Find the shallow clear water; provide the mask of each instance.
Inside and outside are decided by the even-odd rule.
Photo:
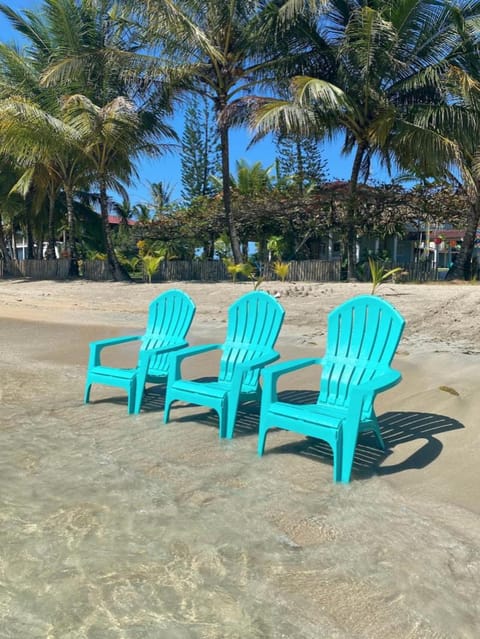
[[[256,458],[255,412],[243,412],[233,441],[219,442],[215,416],[202,408],[173,408],[171,425],[162,425],[162,389],[152,390],[139,417],[128,417],[125,398],[120,390],[94,387],[91,406],[81,404],[88,341],[113,331],[2,322],[0,347],[2,386],[0,434],[0,639],[123,639],[158,638],[240,639],[275,638],[315,639],[326,638],[477,639],[480,635],[480,523],[477,515],[444,503],[425,503],[399,495],[386,478],[361,469],[349,487],[331,484],[331,464],[323,449],[286,433],[271,433],[266,446],[271,452],[261,459]],[[365,459],[376,455],[367,443],[360,451]]]

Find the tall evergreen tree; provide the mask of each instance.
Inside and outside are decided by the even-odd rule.
[[[217,128],[213,115],[206,102],[199,103],[198,99],[193,99],[186,110],[181,147],[181,168],[182,196],[186,203],[190,204],[196,197],[210,195],[214,190],[210,178],[220,167],[219,142]]]
[[[278,178],[296,186],[301,194],[309,187],[323,182],[327,180],[326,163],[322,158],[318,144],[315,139],[294,134],[292,135],[276,135],[276,145],[278,154],[277,159],[278,159],[277,166]]]

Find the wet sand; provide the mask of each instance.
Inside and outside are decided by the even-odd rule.
[[[480,637],[480,511],[478,457],[480,446],[479,287],[470,285],[383,285],[377,292],[393,303],[408,321],[394,365],[404,374],[401,384],[379,397],[376,404],[388,450],[381,454],[367,435],[357,450],[353,480],[348,486],[333,485],[330,453],[324,445],[283,431],[270,433],[264,458],[256,458],[257,406],[242,409],[233,441],[219,441],[216,415],[204,408],[174,405],[171,424],[162,423],[163,388],[151,387],[139,416],[127,416],[125,395],[118,389],[93,386],[90,406],[81,403],[89,340],[144,330],[148,302],[172,284],[150,285],[0,281],[1,462],[0,638],[232,638],[278,638],[447,639]],[[370,291],[368,284],[264,285],[264,289],[278,295],[287,312],[278,347],[283,359],[323,353],[326,314],[345,298]],[[223,340],[227,306],[252,285],[174,284],[188,292],[198,305],[190,337],[191,344]],[[307,370],[282,381],[283,392],[313,394],[318,382]],[[112,365],[136,361],[134,346],[110,355]],[[215,370],[211,354],[190,367],[193,375]]]

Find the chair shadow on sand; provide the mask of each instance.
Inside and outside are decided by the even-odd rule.
[[[185,423],[194,421],[207,426],[218,429],[219,425],[218,415],[215,410],[184,402],[173,407],[171,420],[180,423]],[[259,403],[255,400],[240,403],[235,426],[235,437],[240,436],[253,435],[258,432]],[[165,400],[165,384],[160,384],[149,387],[145,393],[142,409],[143,413],[157,413],[164,410]],[[195,380],[202,382],[207,382],[215,381],[216,377],[202,377]],[[194,413],[187,415],[183,415],[182,410],[191,408],[196,408]],[[123,398],[115,398],[122,402]]]
[[[463,429],[464,425],[451,417],[433,413],[406,411],[390,411],[378,416],[381,433],[386,446],[385,452],[377,447],[373,433],[361,434],[355,451],[353,467],[356,479],[366,478],[374,474],[381,476],[399,473],[406,470],[424,468],[433,462],[442,452],[444,444],[435,436],[448,431]],[[272,441],[266,454],[297,454],[331,465],[333,461],[332,452],[327,443],[314,438],[299,435],[297,441],[275,446]],[[215,411],[192,404],[183,404],[173,411],[173,420],[178,423],[196,422],[218,430],[218,417]],[[259,412],[259,404],[254,400],[240,406],[235,427],[235,438],[256,436],[258,432]],[[150,386],[145,395],[141,412],[155,415],[164,408],[165,384]],[[287,402],[305,404],[316,402],[318,391],[284,390],[279,393],[279,400]],[[396,447],[414,441],[423,442],[411,455],[399,463],[387,466],[382,466]],[[193,414],[185,415],[181,412],[187,408],[196,408]],[[112,400],[119,403],[126,403],[125,397],[117,397]],[[202,378],[206,381],[210,378]]]
[[[408,411],[390,411],[378,416],[380,431],[386,447],[383,452],[377,446],[373,433],[360,434],[354,456],[353,469],[356,479],[366,478],[374,474],[381,476],[399,473],[406,470],[424,468],[433,462],[442,452],[444,444],[435,436],[448,431],[463,429],[464,425],[451,417],[432,413]],[[270,448],[267,454],[299,454],[320,462],[333,463],[333,456],[328,444],[315,438],[307,437],[293,443]],[[278,398],[282,401],[301,404],[314,403],[318,396],[318,392],[293,390],[280,392]],[[401,462],[388,466],[383,466],[384,461],[393,453],[393,449],[407,442],[423,442],[414,452]]]

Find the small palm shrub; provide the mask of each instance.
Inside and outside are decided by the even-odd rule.
[[[128,258],[122,255],[118,255],[120,263],[124,266],[131,275],[135,274],[139,268],[140,263],[142,258],[135,256]]]
[[[251,279],[255,269],[255,267],[250,262],[236,264],[231,260],[225,257],[224,262],[228,272],[231,276],[234,283],[236,283],[239,274]]]
[[[385,265],[381,262],[377,261],[373,258],[369,256],[368,261],[373,284],[371,294],[375,294],[375,292],[378,286],[386,281],[390,277],[399,272],[402,271],[401,267],[398,267],[385,271]]]
[[[288,275],[290,264],[285,262],[278,261],[276,262],[275,262],[273,266],[273,270],[276,276],[284,283]]]
[[[149,283],[151,284],[153,275],[157,272],[161,262],[164,260],[164,256],[144,255],[141,259],[145,276],[147,277]]]

